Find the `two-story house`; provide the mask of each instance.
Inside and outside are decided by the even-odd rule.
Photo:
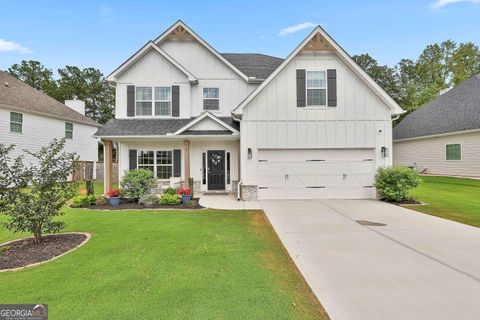
[[[4,71],[0,71],[0,143],[6,145],[16,145],[10,156],[13,158],[22,155],[27,163],[36,163],[36,159],[23,151],[26,149],[33,152],[38,151],[42,146],[46,146],[55,139],[65,138],[65,151],[77,153],[81,161],[98,161],[98,139],[93,137],[100,125],[85,115],[85,102],[80,100],[67,100],[64,104],[50,97]]]
[[[348,55],[322,28],[318,27],[285,59],[258,54],[220,54],[180,20],[157,38],[149,42],[109,75],[108,80],[116,86],[116,119],[110,121],[95,134],[102,139],[106,148],[105,156],[110,157],[112,141],[118,143],[120,176],[126,170],[141,168],[152,170],[161,183],[169,184],[173,177],[185,182],[192,177],[196,191],[222,190],[236,192],[243,199],[375,198],[373,179],[377,167],[391,165],[392,117],[404,112]],[[106,160],[106,190],[111,189],[110,162]]]

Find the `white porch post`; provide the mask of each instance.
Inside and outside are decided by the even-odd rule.
[[[185,140],[183,141],[184,157],[184,168],[185,174],[184,187],[187,188],[189,187],[190,171],[190,140]]]

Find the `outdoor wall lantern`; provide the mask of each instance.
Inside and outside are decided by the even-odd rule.
[[[384,158],[388,157],[388,148],[386,147],[381,147],[381,153],[383,158],[384,156]]]
[[[248,159],[252,159],[252,149],[250,148],[248,148],[247,152],[248,150]]]

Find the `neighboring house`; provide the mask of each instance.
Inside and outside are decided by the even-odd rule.
[[[176,178],[185,181],[192,177],[196,191],[240,191],[242,199],[374,198],[373,178],[377,167],[391,165],[391,140],[392,117],[404,112],[348,55],[322,28],[317,27],[285,60],[260,54],[220,54],[182,22],[178,21],[156,39],[149,42],[113,72],[107,79],[116,86],[116,119],[110,121],[95,134],[103,140],[107,154],[110,158],[112,142],[119,142],[119,172],[139,168],[152,170],[158,178],[160,185],[168,185]],[[106,174],[106,190],[111,189],[111,178]],[[106,159],[106,173],[110,171],[111,161]]]
[[[66,138],[65,150],[69,152],[76,152],[82,161],[98,161],[98,139],[92,137],[100,125],[84,115],[85,103],[80,100],[73,100],[67,101],[63,104],[21,81],[5,72],[0,71],[0,143],[7,145],[15,144],[15,149],[11,154],[12,158],[21,154],[25,156],[26,162],[32,163],[34,158],[26,154],[22,150],[38,151],[40,147],[48,145],[55,138]]]
[[[480,75],[472,77],[443,94],[439,96],[430,103],[413,112],[407,116],[393,129],[394,143],[393,152],[395,165],[414,166],[428,174],[461,176],[480,177]]]

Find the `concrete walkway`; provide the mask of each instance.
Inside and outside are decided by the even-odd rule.
[[[457,223],[373,200],[335,200],[313,201],[261,201],[262,206],[284,245],[309,284],[332,319],[480,319],[480,229]],[[359,224],[355,220],[364,220],[386,224],[386,226],[367,226]]]
[[[200,194],[199,197],[200,197],[199,204],[207,208],[217,209],[236,210],[260,210],[262,209],[260,205],[257,201],[238,201],[235,194],[232,193],[228,194]]]

